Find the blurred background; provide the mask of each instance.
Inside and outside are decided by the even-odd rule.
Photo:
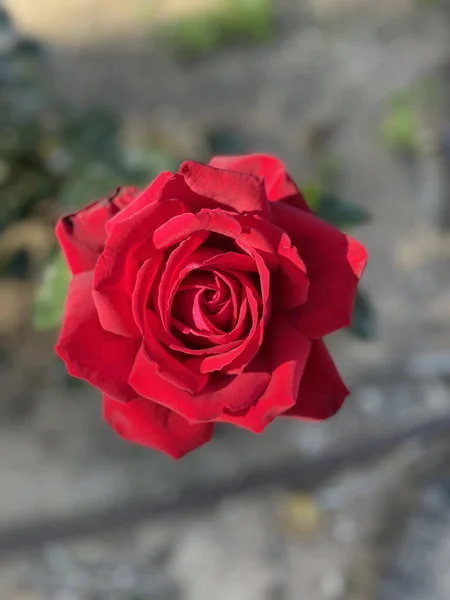
[[[449,0],[96,0],[0,0],[0,600],[448,600],[450,596],[450,37]],[[84,204],[125,183],[145,184],[160,170],[175,168],[185,158],[207,160],[211,154],[262,151],[280,155],[321,216],[347,229],[368,246],[370,256],[351,330],[330,337],[329,346],[353,394],[339,414],[324,424],[277,421],[261,437],[224,426],[211,443],[178,462],[122,441],[102,421],[98,393],[68,378],[53,352],[68,277],[57,253],[52,228],[58,215]]]

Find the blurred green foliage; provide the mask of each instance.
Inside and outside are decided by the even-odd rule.
[[[46,267],[44,273],[41,286],[36,296],[33,320],[34,327],[38,330],[45,330],[59,327],[62,320],[67,292],[70,280],[70,274],[62,253],[58,251]]]
[[[367,293],[362,289],[358,287],[353,310],[352,322],[348,330],[352,334],[361,339],[366,340],[375,339],[377,332],[377,322],[375,310]]]
[[[424,87],[417,88],[396,95],[390,99],[385,108],[381,123],[380,130],[381,138],[385,145],[391,149],[403,155],[411,156],[420,151],[422,144],[422,126],[419,114],[419,109],[420,103],[427,100],[431,91]]]
[[[0,33],[2,40],[0,53],[0,232],[12,221],[26,216],[38,202],[54,194],[58,186],[58,177],[53,174],[42,151],[46,137],[53,135],[52,109],[45,93],[45,82],[41,72],[43,53],[40,47],[30,41],[21,39],[17,35],[5,12],[0,7]]]
[[[325,152],[319,157],[317,168],[319,181],[329,189],[333,190],[338,187],[342,177],[342,168],[338,157],[334,154],[330,152]]]
[[[435,120],[437,115],[443,110],[442,101],[446,94],[442,79],[435,73],[429,76],[423,77],[407,88],[391,97],[385,104],[380,126],[380,136],[382,141],[387,147],[401,155],[411,157],[426,150],[429,138],[434,136]]]
[[[46,78],[46,54],[35,41],[19,38],[5,11],[0,8],[0,35],[2,39],[0,56],[0,232],[12,222],[35,214],[41,203],[61,204],[66,211],[84,204],[90,198],[103,196],[120,184],[142,185],[163,169],[173,165],[173,160],[152,148],[132,154],[124,152],[121,137],[121,123],[115,114],[103,109],[92,109],[82,112],[76,112],[60,103]]]
[[[241,133],[230,127],[217,127],[212,129],[211,129],[205,133],[205,143],[208,152],[208,156],[221,155],[236,155],[245,154],[248,150],[246,142]]]
[[[162,34],[167,44],[182,56],[192,58],[203,56],[231,42],[238,40],[260,42],[270,41],[274,36],[274,0],[223,0],[222,4],[204,13],[185,17],[165,27]]]
[[[344,200],[334,193],[323,192],[319,197],[319,201],[314,212],[319,217],[342,230],[346,230],[350,227],[369,223],[371,219],[370,214],[363,208]]]

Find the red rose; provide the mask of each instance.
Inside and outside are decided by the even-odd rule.
[[[55,230],[73,275],[68,295],[64,321],[56,350],[72,375],[85,380],[103,392],[104,415],[109,424],[126,439],[155,448],[177,458],[210,440],[215,422],[228,422],[259,433],[278,415],[317,420],[328,418],[338,410],[348,393],[321,338],[349,325],[356,286],[367,259],[365,248],[350,237],[315,217],[278,159],[263,155],[214,158],[208,166],[189,161],[182,165],[177,174],[161,173],[142,194],[128,189],[60,220]]]

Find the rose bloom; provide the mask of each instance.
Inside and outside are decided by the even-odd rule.
[[[363,245],[315,216],[278,159],[265,155],[214,157],[207,166],[193,161],[184,162],[177,173],[163,172],[142,193],[128,188],[61,219],[55,231],[72,273],[61,333],[56,348],[71,375],[83,379],[102,391],[104,418],[124,439],[179,457],[210,440],[215,423],[230,423],[259,434],[278,415],[318,421],[328,418],[340,408],[348,393],[321,338],[350,324],[356,287],[368,257]]]

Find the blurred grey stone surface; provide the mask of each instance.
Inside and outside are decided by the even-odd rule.
[[[419,504],[409,519],[398,550],[391,566],[386,580],[378,597],[379,600],[422,600],[426,598],[430,600],[447,600],[450,596],[450,572],[449,568],[450,554],[450,479],[447,473],[442,479],[433,482],[424,489]]]
[[[225,500],[212,510],[146,521],[112,535],[97,536],[46,545],[39,554],[13,558],[0,564],[0,597],[9,600],[33,599],[54,600],[76,598],[80,600],[209,600],[213,597],[218,600],[296,600],[300,597],[328,600],[355,597],[347,595],[354,586],[353,571],[362,572],[361,559],[367,553],[367,569],[377,569],[370,559],[371,536],[384,526],[386,498],[410,493],[409,473],[417,469],[416,452],[404,449],[372,468],[349,473],[327,484],[327,489],[349,490],[338,505],[331,506],[323,502],[324,495],[320,490],[310,497],[274,490]],[[308,515],[291,508],[300,502],[318,506],[319,519],[306,530],[300,521]],[[407,537],[398,547],[414,541],[416,553],[430,550],[429,539]],[[436,569],[441,569],[445,555],[436,561]],[[367,493],[353,491],[362,489],[365,481]],[[410,596],[397,596],[403,600],[409,600]],[[360,599],[375,598],[366,594]],[[376,480],[376,487],[367,485]],[[432,538],[437,529],[430,529]],[[394,559],[393,572],[398,567]],[[375,575],[382,580],[383,573]]]

